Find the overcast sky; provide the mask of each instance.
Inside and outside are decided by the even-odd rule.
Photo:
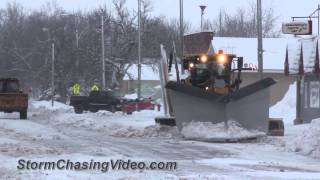
[[[244,7],[248,7],[252,4],[256,3],[256,0],[184,0],[184,13],[185,19],[191,22],[195,26],[200,26],[200,12],[199,5],[207,5],[208,7],[206,11],[206,18],[212,19],[216,17],[218,13],[220,8],[222,8],[228,12],[234,12],[238,8]],[[315,10],[320,2],[319,0],[263,0],[263,6],[273,7],[277,16],[279,16],[278,22],[279,26],[283,21],[289,21],[291,16],[307,16]],[[108,7],[112,7],[111,0],[56,0],[57,3],[69,11],[75,11],[80,9],[86,11],[97,7],[104,4]],[[151,0],[153,4],[154,15],[163,15],[170,18],[179,18],[179,0]],[[29,9],[35,9],[39,8],[49,0],[0,0],[0,7],[5,7],[8,2],[14,2],[14,1],[23,5]],[[127,0],[127,5],[132,11],[137,9],[137,0]]]

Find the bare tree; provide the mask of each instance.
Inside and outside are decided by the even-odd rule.
[[[213,20],[206,20],[204,24],[204,29],[207,30],[215,31],[217,36],[224,37],[256,37],[257,33],[256,20],[256,5],[254,4],[248,9],[239,8],[233,15],[228,14],[227,12],[221,9],[217,18]],[[268,7],[263,10],[263,37],[279,37],[279,32],[274,30],[276,24],[277,18],[275,14],[273,9]]]
[[[50,92],[51,51],[50,43],[54,41],[56,49],[56,72],[55,74],[57,94],[61,97],[59,101],[65,101],[70,87],[76,82],[80,82],[83,90],[88,89],[96,79],[100,82],[101,70],[101,31],[103,30],[106,36],[104,40],[106,45],[106,73],[108,87],[115,87],[120,85],[125,75],[132,76],[128,73],[128,69],[136,63],[137,57],[137,12],[131,12],[125,7],[126,0],[113,0],[114,12],[103,6],[88,12],[83,12],[69,13],[64,10],[55,3],[47,3],[41,9],[32,11],[26,10],[20,5],[16,3],[10,3],[6,8],[0,9],[0,77],[16,77],[20,79],[25,86],[30,86],[34,89],[43,92],[43,98],[49,98],[45,92]],[[169,21],[162,17],[156,17],[149,15],[152,11],[152,6],[151,1],[144,1],[142,9],[142,34],[144,63],[155,63],[160,56],[159,49],[159,45],[163,44],[168,47],[172,46],[172,41],[177,41],[179,37],[178,21],[174,20]],[[101,29],[101,16],[104,15],[104,29]],[[189,26],[186,24],[186,31]],[[77,66],[76,61],[80,61]]]

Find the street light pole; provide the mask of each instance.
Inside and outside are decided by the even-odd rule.
[[[104,34],[104,17],[102,14],[101,19],[101,38],[102,54],[102,90],[105,90],[106,88],[106,84],[105,69],[105,49]]]
[[[78,27],[79,25],[79,21],[78,16],[75,16],[75,19],[76,23],[75,21],[76,25],[76,47],[78,50],[79,44],[79,31]]]
[[[137,95],[139,100],[141,97],[141,0],[138,0],[138,90]]]
[[[181,51],[180,55],[181,65],[181,73],[184,74],[183,64],[182,62],[184,54],[184,26],[183,11],[183,0],[180,0],[180,47]]]
[[[263,79],[263,46],[262,29],[262,9],[261,0],[257,0],[257,21],[258,39],[258,70],[260,79]]]
[[[319,35],[320,31],[319,33],[320,29],[320,4],[318,4],[318,37]]]
[[[51,104],[53,108],[54,105],[55,88],[55,82],[54,84],[55,79],[54,74],[55,76],[55,46],[54,41],[51,37],[50,32],[48,28],[42,28],[42,31],[47,32],[48,36],[48,41],[50,42],[51,40],[51,52],[52,50],[51,54],[52,56],[51,65]]]
[[[79,68],[80,64],[78,55],[79,51],[79,37],[78,22],[78,18],[79,17],[75,16],[75,20],[76,32],[76,75],[78,80],[79,78],[80,74],[79,70],[80,72],[80,66]]]
[[[53,41],[52,40],[52,45],[51,43],[52,49],[52,68],[51,72],[52,70],[51,75],[51,90],[52,88],[51,97],[51,103],[52,107],[54,106],[54,102],[55,88],[55,82],[54,84],[55,78],[54,76],[55,72],[55,45]]]

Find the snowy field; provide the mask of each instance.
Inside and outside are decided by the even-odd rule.
[[[287,124],[285,137],[263,137],[256,142],[244,143],[209,143],[184,140],[175,128],[160,128],[154,124],[154,117],[161,115],[161,112],[153,111],[145,111],[128,115],[117,113],[113,114],[108,112],[86,113],[79,115],[74,114],[72,108],[66,105],[56,103],[54,108],[50,108],[50,102],[40,102],[34,101],[30,103],[29,120],[18,120],[18,114],[0,114],[0,179],[109,179],[122,179],[127,180],[144,179],[167,179],[171,180],[180,179],[320,179],[320,121],[315,121],[310,125],[295,126]],[[128,159],[140,161],[175,161],[179,164],[175,171],[156,171],[146,170],[142,171],[126,170],[104,172],[91,170],[77,171],[55,170],[51,171],[29,170],[17,170],[18,159],[23,159],[35,161],[56,161],[60,159],[70,159],[74,161],[107,161],[111,159]]]

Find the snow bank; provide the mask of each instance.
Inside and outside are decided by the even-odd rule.
[[[146,137],[153,138],[157,137],[168,138],[173,138],[180,137],[180,134],[177,128],[178,127],[162,126],[156,125],[152,125],[147,127],[146,127],[143,129],[137,129],[130,126],[131,127],[124,127],[113,130],[114,131],[110,134],[113,136],[118,137]]]
[[[31,121],[14,120],[10,119],[11,120],[2,119],[0,122],[0,127],[3,131],[7,131],[11,133],[15,133],[20,135],[21,136],[25,139],[26,139],[30,138],[34,140],[43,139],[55,139],[57,140],[63,138],[67,138],[62,134],[61,134],[56,130],[53,128],[48,127]]]
[[[286,139],[286,148],[292,151],[299,152],[305,155],[309,155],[315,158],[320,158],[320,119],[316,119],[311,122],[311,124],[306,125],[307,127],[303,129],[305,130],[299,131],[296,135]]]
[[[124,98],[129,99],[137,99],[138,97],[136,93],[132,94],[128,94],[124,96]]]
[[[153,88],[157,89],[161,89],[162,88],[161,85],[157,85],[159,86],[156,86]]]
[[[283,118],[284,123],[287,124],[293,124],[296,114],[296,83],[290,85],[289,89],[283,99],[275,105],[270,108],[269,116],[275,118]]]
[[[104,132],[108,135],[116,137],[122,137],[126,138],[137,137],[146,137],[151,138],[156,137],[169,138],[180,137],[178,129],[175,127],[162,127],[155,125],[154,118],[162,114],[162,112],[155,111],[151,110],[144,110],[146,111],[136,112],[132,115],[125,115],[121,112],[113,113],[106,111],[100,111],[96,113],[85,113],[80,115],[72,113],[61,113],[57,114],[55,121],[48,120],[48,123],[51,123],[57,126],[69,127],[82,129],[91,130],[99,132]]]
[[[54,104],[54,106],[51,105],[51,101],[31,101],[30,108],[31,110],[36,111],[44,111],[44,112],[48,111],[52,111],[57,112],[57,111],[62,112],[70,112],[73,108],[71,106],[58,102],[55,101]]]
[[[159,80],[159,74],[158,70],[150,65],[144,64],[142,64],[141,67],[141,80]],[[128,70],[128,74],[125,75],[124,80],[137,80],[138,78],[138,66],[137,64],[133,64]],[[130,76],[127,75],[129,74]]]
[[[192,121],[183,127],[181,132],[183,136],[187,139],[200,139],[204,140],[225,139],[236,139],[251,138],[264,135],[264,133],[253,130],[249,130],[242,128],[240,124],[238,122],[232,121],[228,121],[228,129],[225,128],[225,123],[223,122],[216,124],[214,124],[210,122],[196,122]]]

